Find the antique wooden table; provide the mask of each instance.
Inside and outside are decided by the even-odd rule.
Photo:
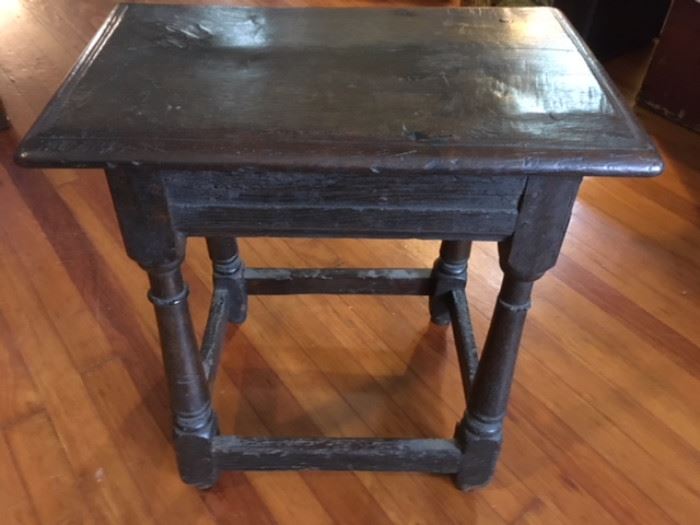
[[[663,170],[659,157],[601,69],[557,10],[539,9],[281,10],[130,5],[117,6],[20,146],[16,160],[23,165],[41,167],[104,167],[128,254],[148,272],[172,403],[175,443],[182,479],[201,488],[214,484],[221,469],[301,469],[412,470],[456,474],[457,485],[467,490],[487,483],[495,468],[519,342],[534,282],[555,264],[581,179],[585,176],[652,176]],[[214,379],[226,324],[245,321],[248,294],[300,294],[427,294],[433,322],[453,324],[467,407],[452,439],[303,439],[243,438],[219,435],[207,385]],[[442,239],[439,257],[432,269],[245,269],[234,236],[360,237]],[[465,293],[467,263],[472,240],[497,241],[504,278],[483,350],[479,356],[473,337]],[[180,271],[187,236],[206,236],[213,267],[214,291],[202,345],[198,348],[188,309],[188,290]]]

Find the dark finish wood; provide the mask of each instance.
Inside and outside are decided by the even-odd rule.
[[[230,237],[209,237],[207,241],[207,247],[213,268],[213,290],[209,313],[202,340],[201,355],[204,373],[210,385],[214,382],[228,322],[239,324],[244,322],[247,316],[247,293],[244,278],[244,265],[240,257],[237,243],[235,239]]]
[[[212,297],[207,321],[202,340],[201,357],[204,373],[210,385],[214,383],[219,363],[221,350],[223,346],[229,319],[230,302],[231,302],[229,291],[223,288],[215,288]]]
[[[396,295],[430,295],[435,287],[430,270],[424,269],[272,269],[250,268],[245,271],[246,286],[249,294],[254,295],[319,294],[373,294]],[[459,281],[453,280],[453,286],[459,286]]]
[[[128,255],[144,268],[154,267],[165,261],[177,260],[184,251],[184,237],[174,229],[162,179],[159,173],[132,169],[115,168],[107,171],[107,178],[125,246]]]
[[[450,292],[450,314],[453,325],[454,336],[465,398],[465,402],[469,403],[470,393],[479,362],[479,354],[477,345],[475,340],[467,298],[464,289],[455,289]]]
[[[556,180],[544,177],[530,177],[523,197],[516,231],[512,237],[499,244],[500,264],[505,274],[472,387],[468,389],[469,400],[464,420],[457,426],[456,435],[467,455],[478,455],[492,460],[480,471],[465,469],[457,473],[456,482],[461,488],[472,488],[486,484],[491,479],[503,439],[503,426],[520,342],[534,282],[555,264],[563,241],[580,181],[577,177],[562,177]]]
[[[525,281],[534,281],[540,277],[555,264],[570,220],[570,214],[581,180],[580,178],[563,175],[559,181],[553,182],[544,177],[529,177],[522,201],[515,233],[508,239],[499,243],[500,263],[505,275],[512,274]]]
[[[637,99],[641,105],[695,131],[700,133],[700,101],[698,97],[700,90],[700,50],[697,40],[700,27],[700,4],[693,0],[675,0],[668,17]]]
[[[476,471],[466,469],[457,473],[456,484],[463,489],[470,489],[488,484],[493,474],[503,439],[503,424],[515,366],[520,339],[524,325],[527,310],[531,304],[529,300],[533,282],[514,281],[506,275],[498,299],[472,388],[468,390],[469,399],[466,417],[457,428],[456,435],[466,454],[489,458],[485,467]]]
[[[246,438],[223,436],[214,439],[213,453],[217,463],[223,468],[235,470],[342,470],[419,471],[439,473],[455,473],[459,467],[461,451],[453,440],[431,439],[374,439],[352,438]]]
[[[144,172],[116,169],[107,171],[107,177],[125,245],[129,255],[148,272],[150,287],[148,297],[154,307],[160,336],[164,365],[169,388],[175,445],[181,477],[186,482],[202,488],[210,487],[219,476],[210,451],[210,443],[217,430],[216,417],[212,409],[209,390],[188,307],[188,290],[180,270],[185,250],[185,237],[172,229],[162,179],[157,172]]]
[[[128,254],[148,272],[170,390],[179,468],[185,482],[201,487],[211,486],[224,468],[410,469],[455,473],[458,486],[466,490],[486,484],[493,474],[502,441],[502,430],[517,354],[533,283],[555,264],[581,178],[584,174],[652,175],[663,165],[601,72],[557,14],[551,10],[371,11],[280,11],[121,6],[116,11],[18,151],[20,161],[29,164],[104,166]],[[224,335],[225,321],[242,322],[247,311],[246,281],[264,292],[429,292],[432,320],[453,325],[467,409],[452,440],[352,440],[219,437],[207,382],[214,377]],[[253,235],[444,238],[428,283],[424,274],[403,276],[396,270],[258,270],[247,275],[233,235]],[[479,364],[464,290],[472,240],[497,239],[504,279]],[[188,290],[180,272],[187,236],[205,235],[214,273],[214,292],[202,347],[198,350],[188,307]],[[114,94],[103,73],[119,64],[123,111],[105,119]],[[343,105],[319,99],[311,106],[307,94],[344,95]],[[380,108],[365,105],[370,92],[384,95]],[[400,138],[390,129],[401,122]],[[225,96],[236,93],[235,108]],[[290,30],[303,21],[305,32]],[[81,137],[68,136],[79,125]],[[326,277],[340,278],[332,287]]]
[[[351,174],[330,173],[318,174],[273,172],[269,173],[242,170],[235,172],[185,172],[167,171],[163,173],[168,189],[172,218],[179,230],[191,235],[219,235],[233,231],[239,235],[256,236],[263,235],[396,238],[400,237],[438,239],[470,236],[476,239],[499,240],[512,233],[517,216],[517,206],[524,184],[523,177],[513,177],[442,175],[428,174],[418,177],[411,173],[379,174]]]
[[[210,441],[217,432],[216,417],[213,412],[203,366],[198,350],[187,303],[188,290],[180,273],[180,259],[148,270],[151,287],[149,298],[155,309],[163,352],[163,359],[169,386],[171,405],[173,411],[175,444],[181,476],[184,481],[202,488],[210,487],[218,477],[217,469],[210,452]]]
[[[238,324],[243,323],[247,316],[247,294],[244,279],[245,266],[239,255],[238,245],[235,239],[230,237],[207,237],[207,246],[209,255],[213,265],[213,278],[215,290],[225,289],[228,297],[227,306],[227,317],[230,322]]]
[[[651,144],[565,19],[553,9],[358,9],[346,10],[242,9],[126,4],[117,7],[19,149],[17,159],[24,165],[93,167],[132,163],[200,169],[208,165],[227,169],[252,166],[314,172],[336,170],[378,173],[394,172],[516,175],[530,173],[637,176],[657,174],[663,169]],[[118,71],[120,82],[104,82]]]
[[[430,298],[429,305],[432,322],[439,325],[445,325],[450,323],[451,319],[450,305],[451,299],[450,294],[455,287],[450,284],[455,280],[462,283],[461,289],[466,286],[468,257],[471,251],[471,242],[459,241],[443,241],[440,250],[440,255],[433,265],[433,278],[435,282],[435,286]]]

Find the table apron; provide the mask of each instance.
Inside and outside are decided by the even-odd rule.
[[[250,236],[350,237],[499,240],[513,234],[518,214],[518,207],[525,185],[525,177],[437,175],[368,175],[249,172],[184,172],[167,171],[162,173],[170,214],[175,228],[188,235],[199,236],[230,234]]]

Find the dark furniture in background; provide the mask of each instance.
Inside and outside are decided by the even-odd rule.
[[[490,5],[498,6],[507,5],[550,5],[562,10],[599,59],[607,59],[645,45],[658,36],[672,0],[646,0],[642,1],[630,0],[491,0]],[[467,6],[472,5],[475,1],[463,0],[462,5]]]
[[[593,58],[584,49],[568,24],[554,10],[399,9],[395,10],[251,9],[129,5],[118,6],[19,148],[16,160],[27,167],[104,167],[128,254],[150,275],[149,298],[155,308],[173,412],[175,445],[182,479],[201,488],[213,485],[223,469],[412,470],[455,474],[457,485],[465,490],[487,484],[496,466],[517,353],[534,282],[555,264],[582,176],[652,176],[663,169],[658,155]],[[245,438],[219,435],[210,393],[227,324],[245,321],[248,295],[301,293],[428,295],[432,321],[453,326],[467,407],[452,439]],[[376,237],[444,240],[433,269],[246,269],[234,236]],[[472,331],[465,290],[471,241],[497,241],[504,277],[483,349],[479,354]],[[188,308],[188,290],[180,270],[188,236],[206,236],[213,267],[214,291],[202,345],[198,346]]]
[[[645,45],[658,36],[672,0],[646,0],[642,1],[628,0],[555,0],[553,4],[564,12],[599,59],[606,59]]]
[[[641,105],[693,130],[700,131],[700,3],[694,0],[675,0],[667,21],[665,25],[637,100]]]

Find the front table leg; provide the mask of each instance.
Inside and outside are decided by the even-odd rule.
[[[499,454],[503,437],[502,432],[519,346],[527,312],[530,306],[530,298],[533,282],[521,280],[506,272],[500,291],[475,378],[465,417],[457,426],[456,438],[462,445],[464,456],[464,467],[456,474],[456,484],[463,490],[479,487],[488,483],[493,474]],[[474,461],[478,457],[481,461]]]
[[[212,408],[209,391],[188,307],[188,290],[181,273],[181,266],[185,253],[185,238],[173,228],[162,177],[158,172],[133,168],[114,168],[107,171],[107,177],[125,245],[129,256],[148,272],[150,283],[149,298],[155,309],[173,417],[173,431],[180,475],[185,482],[201,488],[211,487],[216,481],[218,473],[212,457],[212,441],[218,431],[216,418]]]
[[[555,264],[563,241],[581,178],[562,176],[556,178],[530,176],[524,193],[514,234],[509,238],[499,243],[499,258],[504,277],[468,401],[466,414],[458,424],[455,436],[462,449],[463,457],[461,466],[455,477],[456,484],[463,490],[487,485],[493,475],[503,439],[503,427],[517,356],[534,282]]]
[[[188,306],[188,289],[183,280],[180,269],[181,259],[147,269],[150,282],[149,299],[154,305],[161,342],[163,358],[169,390],[174,423],[174,436],[179,468],[183,481],[201,488],[208,488],[216,482],[218,475],[211,455],[211,443],[218,430],[215,414],[212,409],[209,391],[197,345]]]

